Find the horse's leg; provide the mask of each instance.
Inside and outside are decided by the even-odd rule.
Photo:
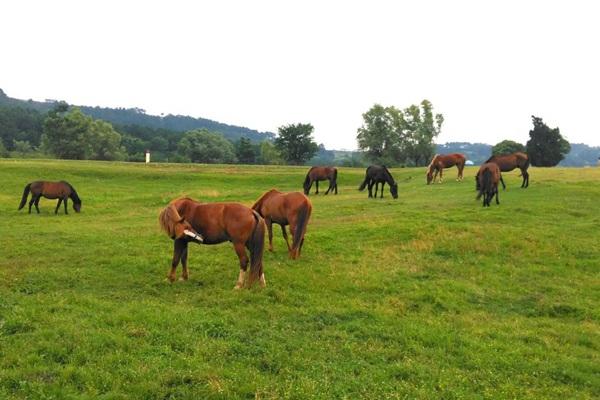
[[[502,177],[501,175],[500,177],[500,181],[502,185],[504,191],[506,188],[506,186]]]
[[[441,184],[443,181],[443,168],[440,168],[439,171],[439,183]]]
[[[61,204],[63,199],[61,198],[59,198],[57,205],[55,209],[55,214],[59,213],[58,212],[58,210]]]
[[[63,200],[65,215],[68,215],[68,209],[67,207],[68,197],[65,197]]]
[[[271,218],[267,217],[266,219],[265,217],[265,223],[267,227],[268,232],[269,244],[269,251],[273,252],[273,246],[272,241],[273,237],[272,228],[272,222]]]
[[[495,189],[496,203],[497,205],[501,204],[499,202],[499,193],[497,185],[496,185]]]
[[[235,289],[239,289],[244,287],[245,281],[245,275],[247,267],[249,261],[245,251],[245,247],[244,243],[238,242],[234,242],[234,248],[237,255],[239,259],[240,265],[240,270],[239,274],[238,279],[234,288]]]
[[[529,175],[527,171],[525,170],[520,170],[523,172],[521,172],[523,179],[522,183],[521,188],[525,188],[528,187]]]
[[[281,228],[283,236],[286,242],[288,248],[288,252],[292,251],[289,243],[288,236],[285,225],[281,225]],[[292,237],[293,235],[293,229],[291,224],[290,226],[290,230],[292,233]]]
[[[316,187],[316,191],[315,194],[318,194],[319,192],[319,181],[317,180],[315,180]]]
[[[338,193],[337,180],[334,181],[334,186],[335,194],[337,195]]]
[[[373,182],[371,179],[368,184],[368,186],[369,196],[367,197],[371,198],[373,197],[372,190],[373,186]]]
[[[325,195],[327,195],[332,189],[332,182],[333,182],[332,180],[328,178],[328,181],[329,183],[327,191],[326,190]]]
[[[380,198],[384,198],[383,197],[385,182],[382,182],[381,189],[381,191]]]
[[[171,267],[170,273],[168,274],[168,278],[170,282],[174,282],[176,279],[176,269],[182,257],[184,248],[188,245],[184,240],[178,239],[174,241],[174,250]]]
[[[41,194],[37,196],[35,200],[34,205],[38,214],[40,213],[39,207],[38,207],[40,199],[41,199]]]
[[[189,273],[187,259],[188,261],[188,242],[185,242],[185,246],[182,252],[181,260],[182,266],[182,275],[181,280],[187,281],[189,278]]]

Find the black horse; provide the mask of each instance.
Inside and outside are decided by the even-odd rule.
[[[362,192],[368,184],[369,198],[373,198],[372,189],[375,184],[375,199],[377,196],[378,186],[381,182],[381,193],[380,197],[383,198],[383,190],[386,182],[390,187],[390,192],[394,199],[398,199],[398,186],[388,169],[384,166],[371,165],[367,169],[365,179],[359,188]]]

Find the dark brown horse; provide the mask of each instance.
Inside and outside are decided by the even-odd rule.
[[[500,169],[496,163],[485,163],[480,168],[477,174],[478,186],[479,191],[476,199],[479,200],[483,195],[483,206],[491,206],[489,205],[495,194],[496,200],[496,204],[499,204],[498,191],[498,184],[501,179],[501,174]]]
[[[329,180],[329,186],[325,194],[326,196],[333,189],[336,195],[338,193],[337,186],[337,169],[333,167],[316,166],[311,168],[307,174],[303,185],[304,189],[304,194],[309,196],[310,189],[313,183],[316,182],[316,190],[315,194],[318,194],[319,190],[318,182],[320,181]]]
[[[521,172],[521,176],[523,177],[521,188],[527,188],[529,183],[529,178],[528,169],[530,164],[529,159],[527,154],[522,152],[515,152],[515,153],[504,155],[494,155],[487,160],[486,163],[490,163],[491,162],[497,164],[499,167],[501,172],[508,172],[514,170],[515,168],[519,168]],[[505,189],[504,181],[502,181],[503,188]]]
[[[463,181],[463,171],[466,160],[464,155],[459,153],[453,153],[451,154],[436,154],[433,158],[428,167],[426,175],[427,179],[427,184],[434,183],[439,172],[439,183],[442,183],[442,179],[443,169],[457,166],[458,172],[457,181]]]
[[[272,230],[272,223],[280,224],[282,230],[283,236],[286,241],[290,258],[295,259],[299,257],[304,241],[307,226],[312,210],[312,206],[310,201],[306,196],[299,192],[282,193],[274,189],[272,189],[261,196],[251,208],[256,211],[264,218],[267,226],[269,239],[269,250],[273,251],[272,239],[273,235]],[[289,224],[291,234],[293,239],[292,246],[290,246],[286,229]]]
[[[390,187],[390,193],[394,199],[398,199],[398,186],[388,169],[384,166],[371,165],[367,169],[365,178],[363,182],[359,187],[359,191],[363,191],[368,185],[369,198],[373,198],[372,189],[375,184],[375,199],[377,196],[378,186],[381,182],[381,199],[383,196],[383,189],[386,182]]]
[[[64,202],[64,213],[68,215],[67,202],[69,198],[73,201],[73,208],[76,212],[80,212],[81,208],[82,202],[73,186],[65,181],[56,182],[42,181],[36,181],[26,185],[24,189],[21,201],[18,210],[21,210],[25,205],[30,192],[31,192],[31,199],[29,203],[29,213],[31,213],[31,208],[34,204],[38,214],[41,213],[38,206],[40,198],[43,197],[50,199],[58,199],[58,202],[55,211],[57,215],[61,202]]]
[[[235,203],[200,203],[188,198],[181,198],[172,201],[159,215],[159,221],[162,228],[174,241],[174,252],[170,272],[167,277],[172,283],[176,278],[176,268],[181,260],[183,270],[182,279],[187,280],[189,276],[187,261],[189,242],[208,244],[217,244],[228,241],[232,242],[236,253],[239,259],[240,269],[239,276],[235,288],[250,287],[257,279],[263,288],[266,284],[263,269],[263,255],[265,226],[263,218],[256,212],[245,206]],[[249,261],[245,249],[250,251],[250,277],[246,280],[245,275]]]

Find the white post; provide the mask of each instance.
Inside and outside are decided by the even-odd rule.
[[[148,150],[146,150],[145,155],[145,162],[146,164],[150,162],[150,151]]]

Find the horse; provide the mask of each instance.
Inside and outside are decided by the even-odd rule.
[[[372,191],[373,185],[375,185],[375,198],[377,198],[378,186],[381,182],[381,194],[380,198],[383,198],[383,189],[386,182],[389,185],[391,194],[394,199],[398,199],[398,186],[388,169],[384,166],[371,165],[367,169],[365,179],[358,189],[359,191],[363,191],[368,185],[369,198],[373,198]]]
[[[287,244],[289,257],[296,260],[300,255],[303,244],[307,226],[312,210],[312,206],[310,200],[303,194],[298,192],[283,193],[273,189],[261,195],[251,208],[264,218],[268,230],[269,242],[269,251],[273,251],[272,239],[273,235],[272,230],[272,224],[275,223],[281,226],[283,236]],[[291,248],[286,230],[286,225],[289,225],[293,240]]]
[[[496,200],[496,204],[499,205],[498,190],[498,184],[501,178],[501,174],[500,169],[496,163],[485,163],[480,168],[477,174],[478,186],[479,191],[476,199],[479,200],[483,195],[483,206],[491,206],[489,205],[495,194]]]
[[[21,201],[18,210],[21,210],[25,205],[30,192],[31,192],[31,199],[29,203],[29,213],[31,213],[32,204],[33,206],[34,204],[38,215],[40,212],[38,205],[41,197],[44,197],[48,199],[59,199],[55,210],[55,214],[57,214],[62,201],[64,204],[64,213],[68,215],[67,202],[70,197],[73,203],[73,208],[78,214],[81,210],[82,202],[73,186],[65,181],[54,182],[46,181],[36,181],[26,185],[24,189]]]
[[[255,211],[238,203],[201,203],[186,197],[173,200],[159,213],[159,222],[161,227],[174,241],[174,253],[168,278],[172,283],[176,278],[176,269],[180,261],[182,265],[182,280],[187,280],[189,276],[187,261],[188,251],[188,242],[211,245],[231,241],[239,260],[240,270],[237,282],[234,288],[250,287],[257,279],[264,288],[266,284],[263,269],[263,257],[265,224],[263,218]],[[250,251],[250,273],[247,281],[245,276],[249,261],[245,249]]]
[[[303,186],[305,195],[309,195],[310,190],[312,186],[313,182],[316,182],[316,190],[315,194],[318,194],[319,190],[318,183],[320,181],[329,180],[329,186],[325,194],[326,196],[333,189],[336,195],[338,193],[337,184],[337,169],[333,167],[313,166],[309,171],[306,176]]]
[[[436,154],[433,158],[428,167],[426,175],[427,180],[427,184],[434,183],[439,172],[439,183],[442,183],[442,179],[443,169],[452,167],[456,165],[458,169],[457,181],[463,181],[463,170],[465,165],[466,159],[464,155],[459,153],[453,153],[451,154]]]
[[[530,163],[529,159],[527,154],[522,152],[515,152],[515,153],[503,155],[493,155],[484,163],[494,163],[498,165],[501,172],[508,172],[514,170],[515,168],[519,168],[521,172],[521,176],[523,177],[521,188],[527,188],[529,183],[529,177],[528,170]],[[502,180],[503,189],[507,188]]]

